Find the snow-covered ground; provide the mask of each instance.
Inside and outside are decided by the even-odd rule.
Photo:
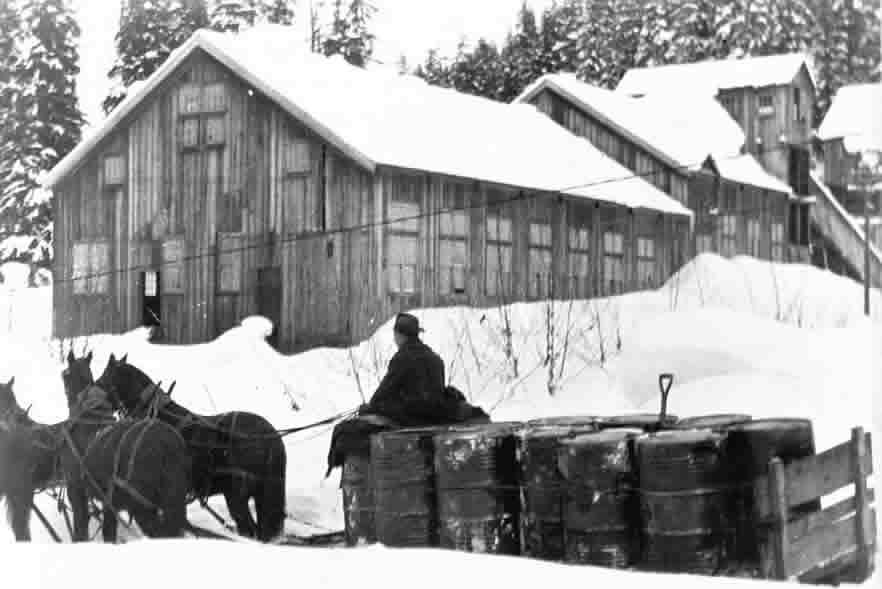
[[[759,417],[811,417],[819,451],[848,439],[852,426],[861,425],[882,439],[882,399],[880,293],[874,292],[874,321],[863,317],[863,293],[859,284],[808,266],[770,264],[747,258],[728,260],[707,253],[691,263],[659,290],[593,301],[520,304],[501,309],[452,308],[416,311],[426,330],[425,340],[445,358],[450,381],[499,420],[566,414],[609,414],[658,410],[658,373],[671,371],[675,377],[668,410],[680,416],[721,412],[743,412]],[[264,341],[265,325],[257,319],[198,346],[158,346],[147,343],[144,331],[82,339],[72,343],[77,354],[87,347],[95,352],[93,369],[98,377],[110,352],[121,354],[165,384],[177,381],[174,397],[194,410],[209,413],[242,408],[265,415],[279,428],[307,424],[355,407],[371,395],[393,350],[390,323],[379,326],[372,338],[350,349],[318,349],[291,357],[277,355]],[[2,546],[3,558],[24,572],[35,559],[48,559],[54,566],[41,574],[47,584],[65,574],[74,580],[95,570],[84,563],[112,560],[120,570],[132,570],[136,562],[161,562],[166,555],[192,553],[188,559],[205,583],[217,572],[230,585],[243,570],[275,571],[310,586],[335,586],[354,581],[340,571],[419,570],[424,567],[455,571],[419,581],[446,585],[473,574],[566,581],[574,574],[584,583],[586,570],[511,559],[422,551],[410,552],[404,568],[396,551],[377,548],[344,551],[221,544],[206,541],[142,542],[119,548],[110,559],[100,546],[54,547],[36,518],[31,523],[38,547]],[[71,342],[52,342],[48,337],[51,297],[49,288],[32,288],[25,297],[0,285],[0,381],[14,375],[21,404],[33,404],[32,415],[46,422],[66,417],[60,378],[60,358]],[[308,533],[342,529],[338,471],[323,480],[331,426],[287,436],[289,533]],[[621,573],[591,568],[591,582],[621,582]],[[191,521],[216,530],[218,525],[198,507],[191,507]],[[48,498],[37,501],[63,530]],[[511,354],[507,354],[503,325],[512,325]],[[677,586],[709,582],[706,578],[678,579]],[[242,563],[213,571],[212,562]],[[0,542],[12,537],[6,526],[0,525]],[[410,575],[383,580],[395,586]],[[225,515],[222,499],[212,504]],[[745,581],[718,580],[717,585]]]

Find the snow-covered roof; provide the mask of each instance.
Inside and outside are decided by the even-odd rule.
[[[584,83],[571,74],[547,74],[535,81],[516,98],[516,102],[528,102],[544,89],[554,92],[654,155],[672,167],[685,171],[698,169],[709,157],[713,160],[721,177],[789,194],[791,188],[765,171],[753,156],[740,153],[745,141],[743,130],[714,98],[707,96],[677,96],[653,94],[639,99]]]
[[[752,154],[743,154],[736,156],[712,156],[713,163],[721,177],[733,181],[783,193],[789,194],[793,191],[787,184],[766,171]]]
[[[616,91],[630,95],[644,95],[652,93],[675,93],[681,95],[696,95],[715,96],[720,90],[747,87],[758,88],[790,84],[804,65],[814,86],[816,83],[805,55],[800,53],[791,53],[767,56],[736,58],[717,60],[710,60],[688,64],[678,64],[645,68],[629,69],[618,84]]]
[[[75,169],[85,156],[194,50],[201,48],[370,172],[378,166],[392,166],[496,183],[532,190],[553,192],[617,203],[625,206],[690,216],[687,208],[590,145],[586,139],[577,138],[527,104],[508,105],[425,84],[421,79],[380,71],[369,71],[349,65],[341,57],[328,58],[303,51],[286,27],[261,26],[237,35],[200,30],[174,52],[162,67],[131,95],[85,140],[53,169],[45,182],[51,186]]]
[[[849,151],[859,151],[865,149],[882,150],[882,117],[878,116],[879,109],[882,105],[882,83],[862,84],[846,86],[839,89],[834,97],[830,107],[817,131],[818,138],[827,141],[841,138],[852,139],[846,147],[854,144]]]

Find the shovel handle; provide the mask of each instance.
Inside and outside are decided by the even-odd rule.
[[[668,398],[674,379],[674,375],[670,373],[664,373],[659,375],[659,384],[661,395],[661,406],[659,422],[660,427],[663,423],[667,414],[667,404]]]

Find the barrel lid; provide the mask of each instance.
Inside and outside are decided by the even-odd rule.
[[[452,439],[465,439],[477,437],[491,437],[503,435],[510,435],[520,430],[524,425],[519,422],[496,422],[493,423],[451,427],[437,433],[435,438]]]
[[[578,446],[594,444],[612,443],[624,441],[644,434],[643,430],[636,428],[614,428],[595,432],[591,432],[577,435],[562,441],[562,445],[573,446]]]
[[[539,418],[527,421],[527,425],[532,426],[555,426],[560,425],[564,426],[575,425],[595,425],[600,418],[596,416],[555,416],[551,417]]]
[[[810,420],[801,418],[768,418],[754,420],[734,426],[731,430],[740,431],[776,431],[811,428],[813,423]]]
[[[638,440],[639,446],[660,445],[664,445],[702,443],[710,441],[719,441],[724,438],[719,434],[708,430],[670,430],[651,434]]]
[[[409,437],[408,438],[424,436],[432,436],[438,433],[449,430],[449,426],[430,426],[428,427],[416,427],[399,429],[380,432],[374,435],[384,438]]]
[[[751,415],[741,414],[710,414],[708,415],[696,416],[682,419],[672,426],[675,429],[681,430],[690,429],[703,429],[724,428],[741,424],[752,420]]]
[[[599,418],[598,421],[602,427],[606,427],[622,425],[631,427],[648,426],[659,423],[659,414],[647,413],[637,413]],[[671,424],[678,421],[677,416],[669,414],[665,416],[664,423]]]

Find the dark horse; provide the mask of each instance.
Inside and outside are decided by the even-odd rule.
[[[48,425],[35,422],[19,404],[13,391],[14,377],[9,382],[0,384],[0,500],[5,498],[8,518],[17,541],[30,541],[30,518],[33,495],[37,490],[60,484],[59,469],[58,435],[61,424]]]
[[[68,356],[69,367],[63,375],[70,416],[61,429],[60,456],[74,519],[74,542],[88,540],[89,498],[95,498],[102,504],[103,514],[102,536],[106,543],[116,542],[117,516],[120,511],[127,511],[148,537],[180,537],[189,526],[186,518],[187,497],[190,486],[191,461],[188,448],[180,434],[169,425],[154,419],[116,421],[113,406],[106,391],[88,381],[82,374],[77,374],[73,359]],[[86,358],[86,367],[91,360],[91,355]]]
[[[155,411],[157,418],[176,428],[186,440],[193,458],[193,495],[201,500],[222,493],[240,534],[267,543],[282,533],[285,519],[285,497],[286,451],[281,438],[271,424],[261,416],[246,412],[232,412],[209,416],[198,415],[177,404],[158,388],[144,372],[128,362],[125,355],[119,361],[113,354],[97,384],[109,392],[122,412],[132,417],[141,417]],[[249,502],[253,497],[258,521],[252,516]]]

